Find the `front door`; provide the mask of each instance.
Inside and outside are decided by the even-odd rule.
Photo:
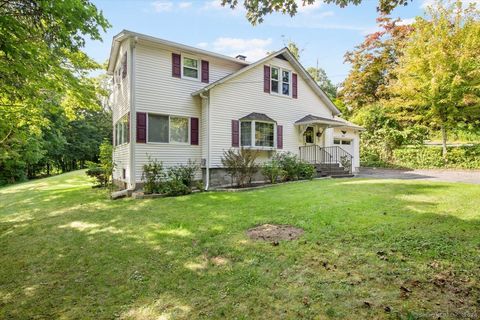
[[[304,133],[304,141],[305,145],[311,145],[315,143],[315,136],[314,129],[312,126],[308,126],[310,127],[307,127]]]

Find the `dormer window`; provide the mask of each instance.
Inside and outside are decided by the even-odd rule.
[[[195,79],[195,80],[199,79],[199,61],[196,59],[189,57],[184,56],[182,62],[183,62],[182,71],[182,77],[186,78]]]
[[[270,76],[271,83],[271,93],[284,95],[287,96],[291,96],[291,92],[290,88],[291,84],[291,71],[276,67],[271,66],[271,78]]]

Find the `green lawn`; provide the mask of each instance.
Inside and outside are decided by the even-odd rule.
[[[456,184],[393,180],[331,179],[282,185],[255,191],[236,193],[205,193],[175,198],[144,200],[108,200],[105,192],[91,187],[83,172],[75,172],[54,177],[6,187],[0,189],[0,318],[69,319],[75,318],[106,319],[301,319],[370,319],[374,318],[431,319],[480,318],[480,185]],[[267,222],[296,225],[305,229],[305,235],[299,240],[274,245],[249,240],[244,232],[250,227]]]

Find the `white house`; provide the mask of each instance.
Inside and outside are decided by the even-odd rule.
[[[115,180],[130,188],[138,188],[142,182],[142,167],[151,158],[163,162],[165,167],[195,161],[201,165],[203,178],[206,188],[228,182],[221,161],[223,152],[231,148],[251,148],[259,150],[259,161],[267,159],[277,152],[291,152],[314,164],[325,174],[332,174],[336,171],[347,172],[355,171],[359,166],[359,132],[362,128],[339,117],[339,111],[286,47],[254,63],[246,62],[243,56],[231,57],[129,31],[123,31],[113,38],[108,68],[108,73],[114,77],[113,107]]]

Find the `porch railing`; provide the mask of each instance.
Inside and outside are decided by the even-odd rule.
[[[317,165],[321,165],[322,168],[328,170],[332,170],[335,168],[342,168],[346,171],[351,174],[352,173],[353,157],[352,155],[340,147],[339,146],[321,147],[317,145],[310,145],[306,146],[299,146],[299,156],[301,160]]]

